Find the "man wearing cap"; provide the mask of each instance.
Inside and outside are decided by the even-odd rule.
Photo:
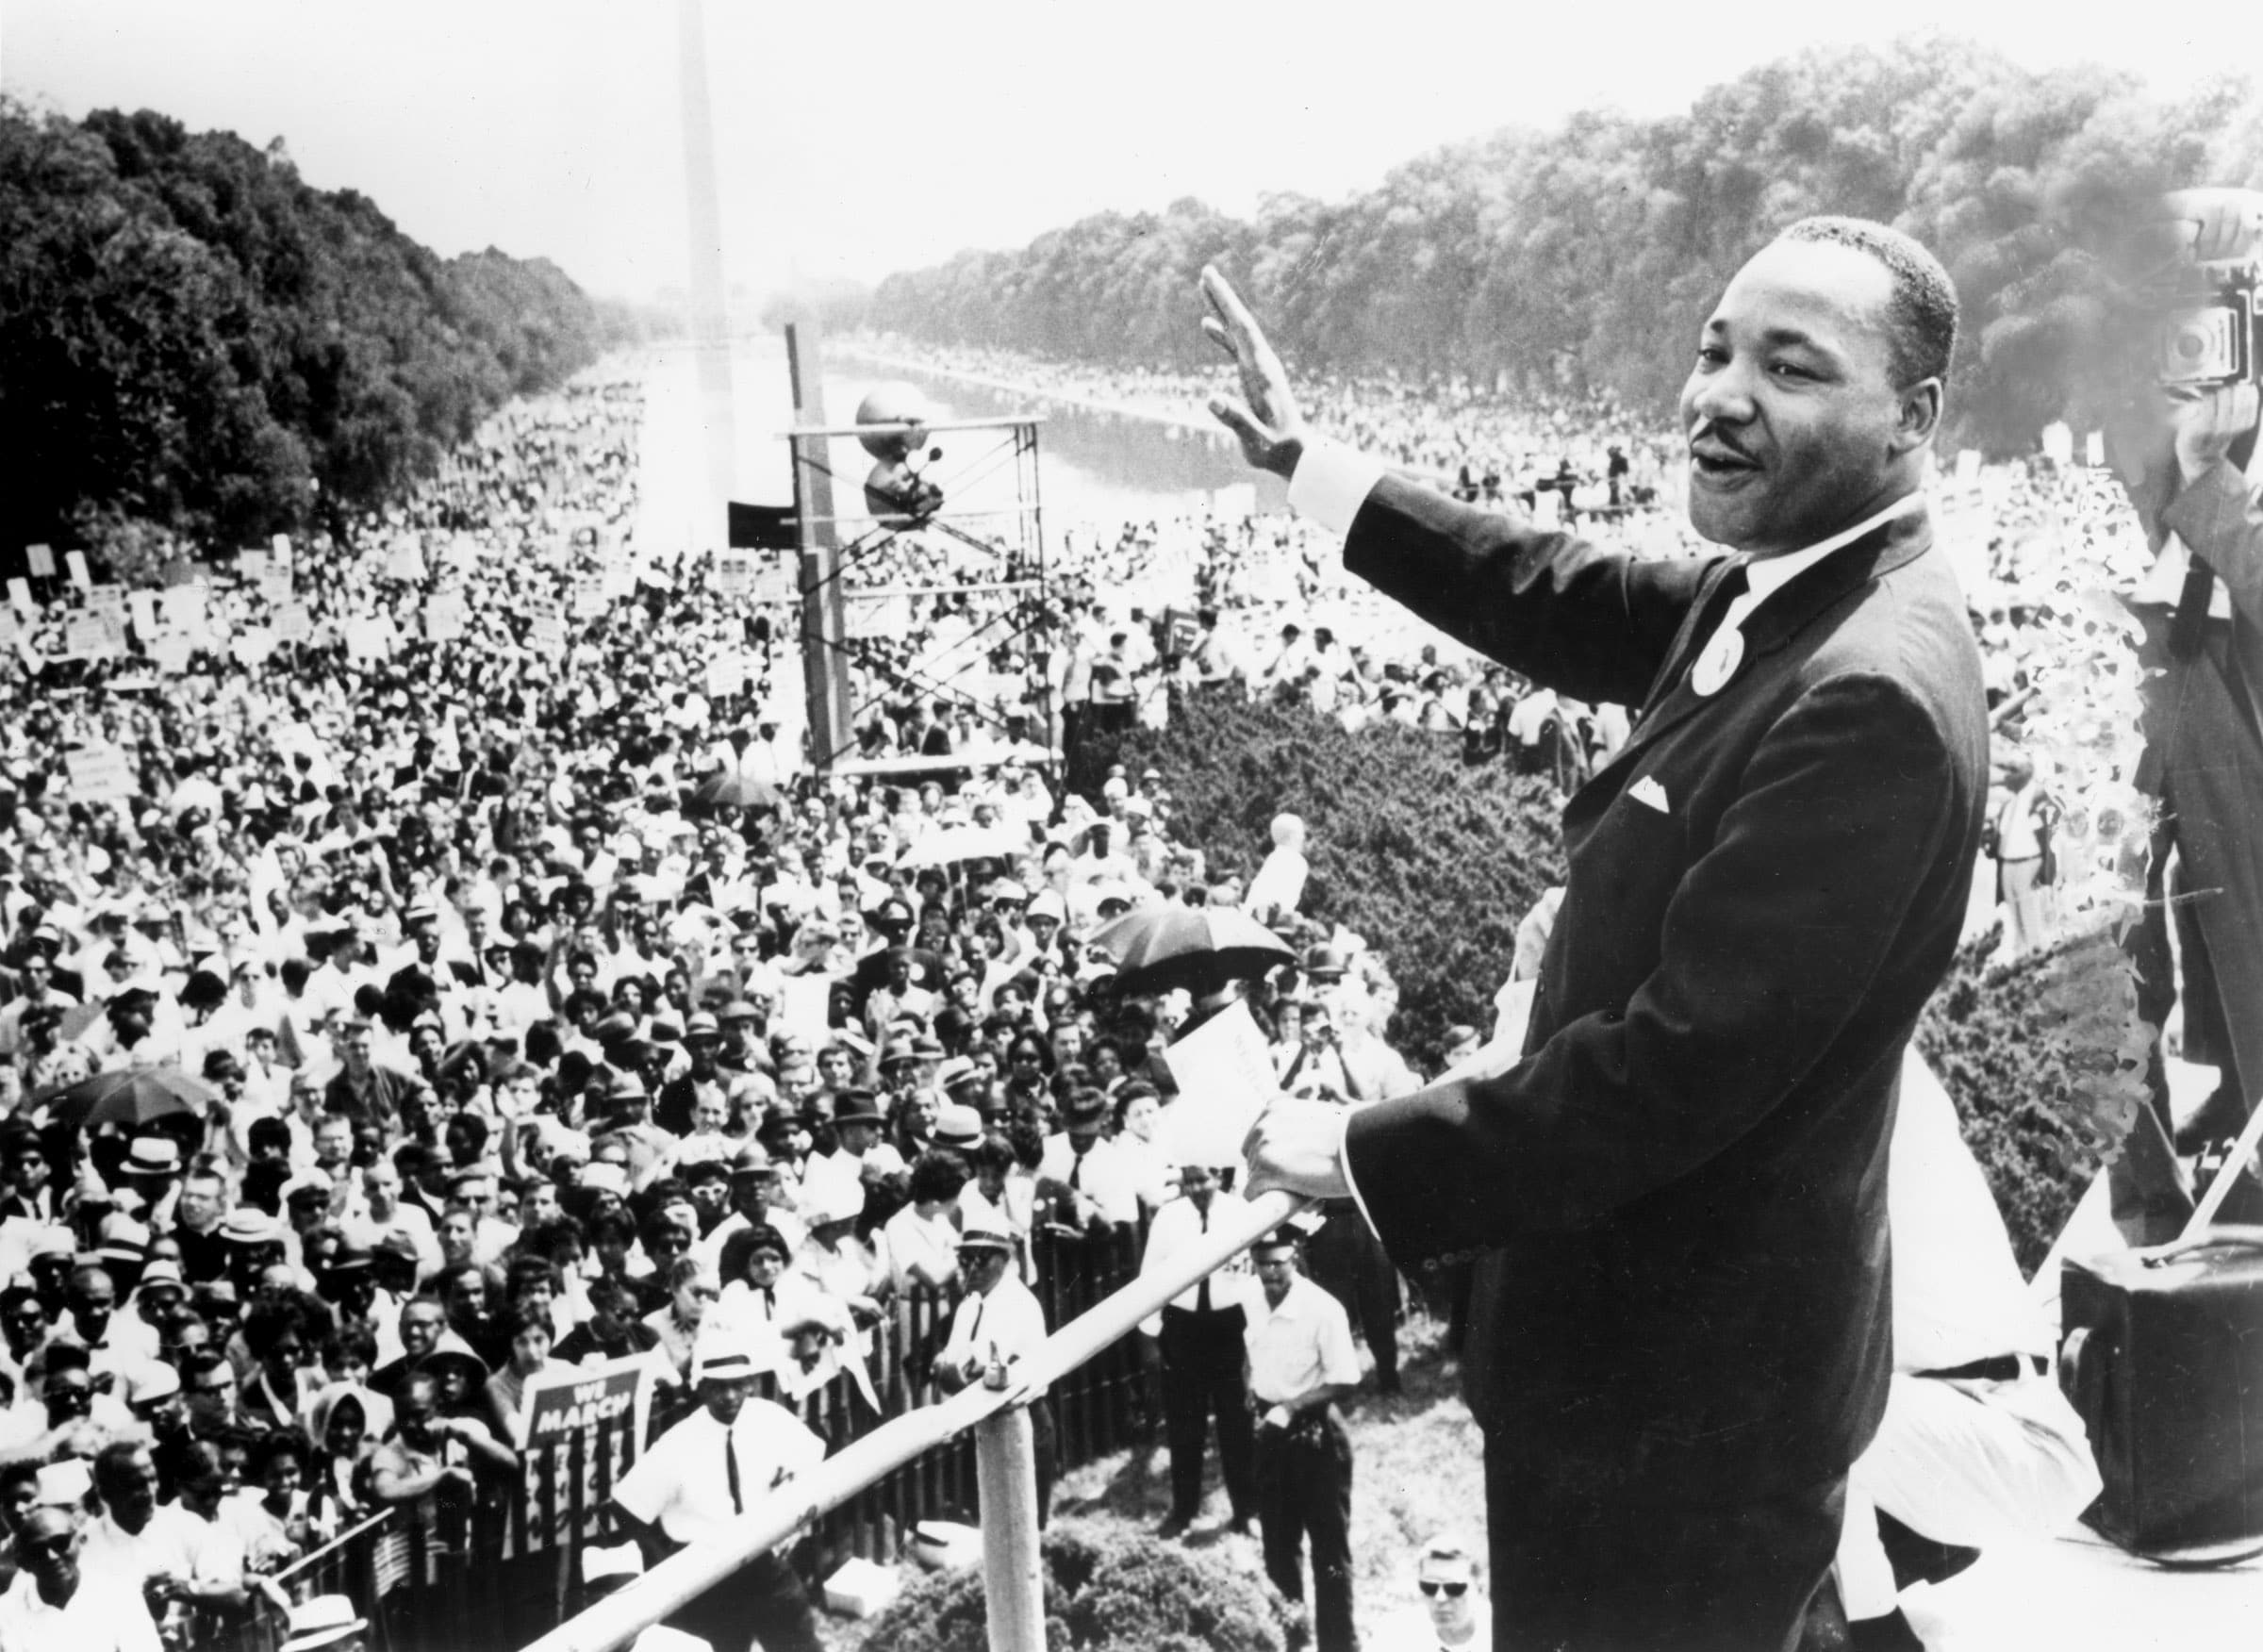
[[[669,1163],[676,1144],[676,1138],[652,1122],[650,1115],[651,1094],[644,1079],[635,1072],[618,1072],[609,1081],[604,1094],[612,1123],[601,1132],[593,1132],[592,1145],[616,1142],[625,1148],[632,1188],[638,1192],[657,1179]]]
[[[1354,1630],[1350,1542],[1351,1444],[1336,1402],[1355,1389],[1361,1375],[1346,1313],[1336,1299],[1297,1272],[1294,1233],[1283,1228],[1248,1249],[1262,1290],[1246,1297],[1245,1346],[1253,1409],[1258,1412],[1255,1475],[1266,1573],[1285,1597],[1303,1602],[1303,1551],[1309,1538],[1313,1560],[1315,1643],[1318,1652],[1354,1652],[1358,1644]]]
[[[713,1102],[719,1119],[728,1116],[728,1094],[718,1061],[722,1042],[721,1025],[716,1016],[704,1010],[693,1012],[685,1024],[684,1044],[688,1059],[688,1071],[668,1080],[659,1092],[653,1113],[654,1122],[663,1129],[684,1136],[709,1128],[699,1121],[702,1102]]]
[[[36,1507],[25,1517],[14,1545],[23,1569],[0,1602],[0,1644],[12,1652],[159,1652],[161,1643],[140,1591],[117,1588],[84,1577],[79,1561],[81,1538],[75,1515],[66,1507]]]
[[[154,1132],[133,1137],[122,1171],[129,1187],[142,1201],[142,1217],[152,1228],[162,1230],[173,1226],[177,1198],[176,1181],[184,1165],[180,1144],[171,1136]]]
[[[738,1517],[761,1506],[768,1495],[824,1460],[826,1445],[782,1406],[749,1396],[760,1364],[746,1342],[719,1329],[695,1345],[691,1373],[700,1408],[655,1440],[614,1488],[618,1518],[652,1561],[725,1533]],[[772,1551],[755,1557],[675,1613],[670,1623],[719,1646],[737,1647],[752,1637],[768,1652],[823,1652],[812,1607],[801,1580],[783,1557]]]
[[[1254,1438],[1244,1366],[1245,1302],[1253,1280],[1238,1256],[1142,1322],[1141,1330],[1160,1342],[1164,1412],[1170,1462],[1172,1507],[1158,1535],[1167,1540],[1181,1536],[1199,1515],[1205,1443],[1212,1417],[1215,1416],[1222,1476],[1229,1495],[1233,1530],[1247,1530],[1257,1506],[1254,1468]],[[1204,1241],[1214,1224],[1230,1221],[1244,1205],[1239,1198],[1221,1189],[1215,1167],[1191,1163],[1181,1168],[1181,1197],[1160,1207],[1150,1226],[1141,1266],[1142,1277],[1159,1275]]]
[[[778,1173],[767,1150],[756,1141],[740,1144],[731,1161],[730,1213],[693,1246],[691,1254],[713,1267],[719,1267],[724,1247],[735,1232],[768,1226],[779,1231],[797,1253],[806,1237],[806,1227],[791,1213],[776,1207],[773,1201]]]
[[[1089,1230],[1135,1225],[1139,1216],[1137,1169],[1102,1133],[1110,1111],[1104,1093],[1087,1087],[1071,1093],[1064,1107],[1064,1131],[1049,1138],[1035,1174],[1043,1196],[1049,1189],[1065,1214],[1074,1213],[1070,1226]]]
[[[945,1392],[953,1393],[979,1381],[1009,1386],[1017,1379],[1016,1367],[1034,1358],[1048,1337],[1042,1306],[1014,1271],[1015,1235],[1001,1228],[970,1225],[958,1240],[959,1264],[965,1291],[954,1310],[948,1337],[934,1363],[934,1377]],[[1048,1521],[1054,1467],[1053,1420],[1043,1390],[1038,1391],[1029,1403],[1036,1470],[1039,1526]]]

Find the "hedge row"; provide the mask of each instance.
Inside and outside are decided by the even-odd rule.
[[[1135,731],[1115,742],[1089,742],[1077,752],[1070,785],[1095,794],[1112,761],[1159,769],[1175,801],[1177,836],[1206,851],[1212,875],[1252,875],[1270,848],[1269,821],[1283,811],[1305,819],[1312,876],[1301,910],[1315,921],[1354,931],[1386,957],[1401,995],[1391,1036],[1417,1066],[1436,1066],[1448,1028],[1458,1023],[1491,1030],[1495,994],[1512,959],[1516,926],[1544,889],[1563,877],[1557,800],[1545,780],[1515,775],[1501,764],[1464,765],[1458,739],[1381,723],[1352,733],[1307,709],[1249,702],[1221,689],[1179,696],[1165,731]]]

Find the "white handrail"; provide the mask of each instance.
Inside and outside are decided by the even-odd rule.
[[[1286,1192],[1271,1192],[1231,1213],[1169,1267],[1131,1281],[1050,1335],[1035,1355],[1016,1369],[1006,1390],[971,1386],[934,1405],[913,1410],[866,1435],[734,1520],[724,1535],[672,1555],[630,1584],[528,1645],[524,1652],[612,1652],[760,1555],[785,1544],[795,1532],[911,1461],[1081,1366],[1309,1203]]]

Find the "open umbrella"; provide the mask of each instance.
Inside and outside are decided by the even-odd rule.
[[[201,1115],[218,1092],[178,1067],[156,1066],[102,1072],[44,1093],[34,1099],[47,1107],[49,1119],[80,1131],[107,1121],[136,1127],[176,1114]]]
[[[768,783],[737,772],[721,771],[701,784],[694,795],[699,802],[714,806],[777,806],[783,800],[781,792]]]
[[[1118,962],[1118,988],[1130,995],[1158,994],[1181,986],[1198,992],[1211,990],[1225,980],[1257,978],[1279,965],[1294,962],[1296,953],[1272,932],[1238,909],[1214,906],[1193,907],[1174,902],[1135,908],[1100,926],[1089,938]]]

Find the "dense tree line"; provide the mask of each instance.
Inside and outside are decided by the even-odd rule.
[[[2134,77],[2090,66],[2033,74],[1971,44],[1935,38],[1891,47],[1819,50],[1758,68],[1704,94],[1688,112],[1655,121],[1585,112],[1554,130],[1509,129],[1412,160],[1372,190],[1334,205],[1294,194],[1269,197],[1245,221],[1184,198],[1159,213],[1102,213],[1050,232],[1016,251],[966,251],[944,265],[892,276],[872,296],[869,324],[934,340],[1130,365],[1210,366],[1190,312],[1197,272],[1215,260],[1240,282],[1295,366],[1363,372],[1461,373],[1518,387],[1609,388],[1641,410],[1664,412],[1682,381],[1701,321],[1733,269],[1787,223],[1816,212],[1854,214],[1898,223],[1938,252],[1958,283],[1968,320],[1957,364],[1960,438],[1999,452],[2026,451],[2040,424],[2063,414],[2084,427],[2100,422],[2107,340],[2124,321],[2101,275],[2099,250],[2130,207],[2183,184],[2263,185],[2263,104],[2247,82],[2223,81],[2173,100],[2150,93]]]
[[[78,122],[0,102],[0,419],[11,480],[0,502],[0,544],[125,544],[172,535],[218,552],[315,522],[340,531],[354,510],[388,500],[509,396],[550,388],[596,357],[607,330],[597,306],[554,266],[489,250],[445,260],[406,237],[364,195],[306,186],[279,142],[263,151],[226,132],[193,133],[160,113],[100,110]]]

